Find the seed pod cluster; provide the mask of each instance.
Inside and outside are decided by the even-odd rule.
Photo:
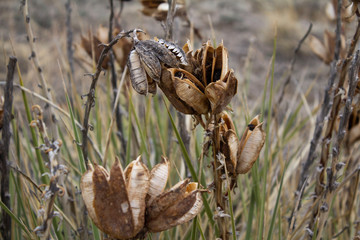
[[[221,151],[225,156],[225,161],[228,173],[233,177],[231,188],[235,187],[236,177],[239,174],[245,174],[250,170],[257,159],[264,144],[266,135],[262,128],[262,124],[259,120],[259,116],[257,116],[251,120],[244,132],[240,140],[239,139],[236,134],[234,125],[230,117],[226,112],[222,112],[219,122],[220,134],[221,138],[220,147]]]
[[[165,71],[163,71],[159,86],[170,101],[178,111],[187,114],[201,115],[210,113],[217,114],[221,113],[230,102],[232,98],[237,92],[237,80],[232,69],[229,69],[228,62],[228,53],[222,42],[216,49],[211,44],[209,40],[202,47],[193,53],[189,42],[183,48],[186,55],[186,65],[181,65],[181,68],[169,68]]]
[[[89,170],[82,176],[81,183],[82,196],[91,218],[99,229],[111,237],[119,239],[130,239],[146,233],[146,231],[155,232],[163,231],[191,220],[200,212],[202,205],[202,199],[200,195],[201,190],[197,189],[197,183],[192,183],[187,179],[178,183],[169,190],[164,192],[170,169],[170,162],[165,158],[150,171],[141,161],[140,157],[137,159],[130,163],[127,168],[123,171],[118,159],[114,162],[109,175],[108,171],[99,165],[89,166]]]

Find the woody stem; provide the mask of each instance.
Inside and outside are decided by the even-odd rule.
[[[224,197],[223,198],[223,193],[222,184],[223,186],[222,171],[221,164],[219,161],[218,157],[217,157],[220,151],[220,136],[218,122],[217,115],[214,115],[214,122],[215,126],[213,132],[213,141],[212,143],[213,147],[214,169],[214,173],[215,195],[217,211],[220,212],[226,212],[226,201]],[[227,230],[227,219],[219,214],[217,219],[217,223],[221,232],[221,237],[223,240],[227,240],[228,239]]]

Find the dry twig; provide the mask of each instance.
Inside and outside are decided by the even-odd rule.
[[[10,140],[11,136],[10,127],[11,115],[13,100],[13,81],[15,68],[17,60],[15,57],[10,57],[9,60],[7,76],[6,80],[4,108],[2,130],[2,138],[0,141],[0,162],[1,184],[0,188],[1,190],[1,201],[11,210],[10,202],[9,181],[9,169],[8,160]],[[0,226],[0,230],[1,234],[4,239],[11,239],[11,217],[5,212],[7,211],[2,211],[2,222]]]

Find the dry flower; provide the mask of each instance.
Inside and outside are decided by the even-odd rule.
[[[170,167],[169,161],[164,156],[162,162],[155,166],[150,172],[142,162],[140,156],[123,171],[118,159],[114,163],[109,174],[104,168],[98,165],[89,165],[89,170],[82,176],[81,183],[82,195],[90,216],[96,225],[100,229],[111,237],[121,239],[128,239],[136,237],[139,234],[144,234],[148,231],[156,232],[165,230],[191,220],[200,212],[202,204],[202,200],[198,189],[196,183],[189,183],[189,180],[182,181],[168,191],[163,192],[169,175]]]

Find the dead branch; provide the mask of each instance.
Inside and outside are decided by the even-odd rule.
[[[10,203],[9,180],[9,159],[8,159],[11,134],[10,129],[10,122],[12,117],[11,110],[12,112],[13,96],[13,83],[14,73],[17,61],[16,57],[11,56],[9,59],[8,69],[4,94],[5,96],[4,107],[3,111],[2,138],[0,141],[0,159],[1,187],[1,200],[7,207],[7,208],[11,209]],[[2,211],[2,223],[0,226],[0,230],[1,234],[4,239],[11,239],[11,217],[5,212],[7,211]]]

